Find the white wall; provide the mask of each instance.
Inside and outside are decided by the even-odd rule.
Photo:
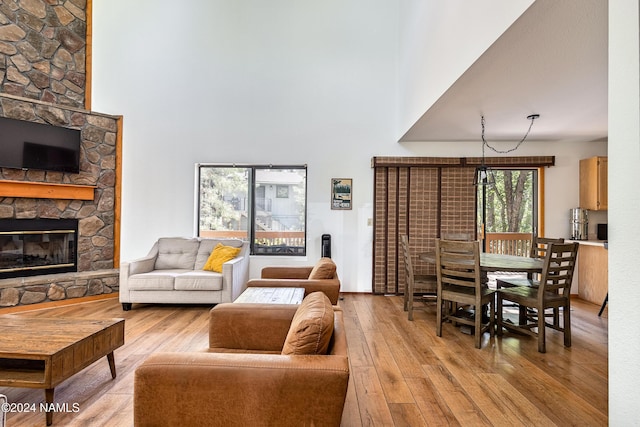
[[[638,402],[638,386],[640,382],[640,335],[635,327],[640,323],[640,281],[637,267],[640,250],[640,225],[638,218],[640,171],[640,89],[639,78],[640,42],[639,6],[637,0],[617,0],[609,2],[609,210],[609,310],[609,396],[610,426],[625,426],[638,425],[640,418],[640,406]]]
[[[412,0],[399,2],[401,20],[400,31],[399,85],[398,90],[400,99],[398,111],[399,128],[398,139],[417,121],[438,98],[482,55],[533,2],[533,0],[487,0],[480,2],[461,0],[435,1]]]
[[[320,255],[320,237],[326,232],[333,236],[332,256],[337,262],[344,292],[369,292],[371,288],[372,227],[366,221],[372,217],[373,175],[370,166],[372,156],[479,156],[480,143],[397,143],[398,131],[398,76],[408,74],[400,65],[399,40],[403,20],[412,14],[395,2],[380,0],[331,0],[323,2],[271,1],[267,4],[258,0],[214,1],[185,0],[181,3],[115,0],[93,0],[93,109],[99,112],[124,115],[121,260],[144,256],[158,236],[193,235],[195,162],[308,163],[308,256],[304,258],[251,257],[251,275],[256,278],[262,266],[274,263],[313,263]],[[551,143],[531,141],[518,150],[517,155],[556,155],[556,166],[548,170],[546,235],[568,235],[568,211],[578,203],[578,159],[606,152],[606,144]],[[471,26],[480,30],[495,13],[487,7],[472,14],[462,13],[460,1],[432,7],[459,30]],[[430,38],[453,43],[461,56],[472,60],[499,35],[492,31],[480,38],[481,49],[466,36],[461,44],[452,28],[434,17],[445,37],[429,34]],[[353,178],[353,211],[330,210],[330,178]],[[451,74],[447,66],[429,71],[440,85],[448,85]],[[522,0],[497,26],[502,28],[531,2]],[[492,5],[512,5],[508,0],[493,0]],[[432,86],[431,95],[447,89]]]
[[[368,231],[359,229],[358,215],[367,215],[372,198],[369,157],[385,145],[393,147],[394,127],[388,118],[395,115],[397,12],[394,2],[369,0],[312,2],[270,1],[232,1],[134,2],[122,0],[95,0],[94,5],[94,41],[93,108],[98,111],[124,115],[122,229],[122,260],[145,254],[159,235],[193,235],[193,166],[195,162],[299,164],[308,163],[308,209],[309,260],[318,259],[322,233],[334,235],[334,251],[344,280],[355,289],[360,268],[359,259],[370,261]],[[333,212],[329,208],[331,177],[354,177],[354,210]]]

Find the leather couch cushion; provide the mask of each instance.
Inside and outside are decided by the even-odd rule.
[[[190,239],[184,238],[160,238],[158,241],[158,256],[155,263],[155,270],[174,269],[188,269],[193,270],[199,245],[198,240],[194,238]]]
[[[330,279],[334,278],[336,270],[336,266],[332,259],[327,257],[322,257],[316,264],[313,268],[309,275],[308,279],[314,280],[315,279]]]
[[[303,355],[326,354],[332,337],[334,324],[334,312],[332,304],[326,295],[322,292],[313,292],[306,297],[296,311],[291,323],[282,351],[282,355]]]

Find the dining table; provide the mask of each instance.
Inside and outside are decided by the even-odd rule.
[[[543,268],[544,263],[543,259],[504,254],[480,252],[480,258],[481,280],[484,285],[488,287],[488,274],[494,272],[527,273],[525,274],[541,273]],[[420,260],[434,264],[436,263],[436,254],[434,250],[427,252],[423,252],[418,255]],[[485,306],[483,310],[483,323],[488,319],[488,314]],[[524,316],[521,312],[520,317]]]
[[[544,263],[542,259],[512,255],[492,253],[486,253],[482,252],[480,255],[480,268],[485,278],[488,272],[510,272],[533,273],[541,273],[543,268]],[[428,252],[419,253],[419,259],[429,263],[435,264],[436,258],[435,250]]]

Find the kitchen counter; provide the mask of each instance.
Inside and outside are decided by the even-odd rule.
[[[606,240],[565,240],[568,242],[578,242],[580,246],[578,253],[578,261],[576,267],[578,276],[574,275],[574,286],[577,278],[578,294],[580,298],[596,304],[601,305],[607,295],[608,289],[608,257]],[[572,294],[574,287],[572,285]]]
[[[567,239],[566,242],[577,242],[582,245],[594,246],[598,246],[605,247],[605,240],[575,240]]]

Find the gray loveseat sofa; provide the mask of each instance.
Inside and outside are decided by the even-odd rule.
[[[172,237],[174,238],[161,238],[156,242],[147,256],[136,260],[121,263],[120,268],[119,298],[125,311],[130,310],[133,303],[214,304],[234,301],[245,290],[249,275],[249,243],[235,239],[220,239]],[[202,270],[211,253],[218,243],[228,246],[241,248],[239,254],[233,259],[222,264],[222,273]]]

